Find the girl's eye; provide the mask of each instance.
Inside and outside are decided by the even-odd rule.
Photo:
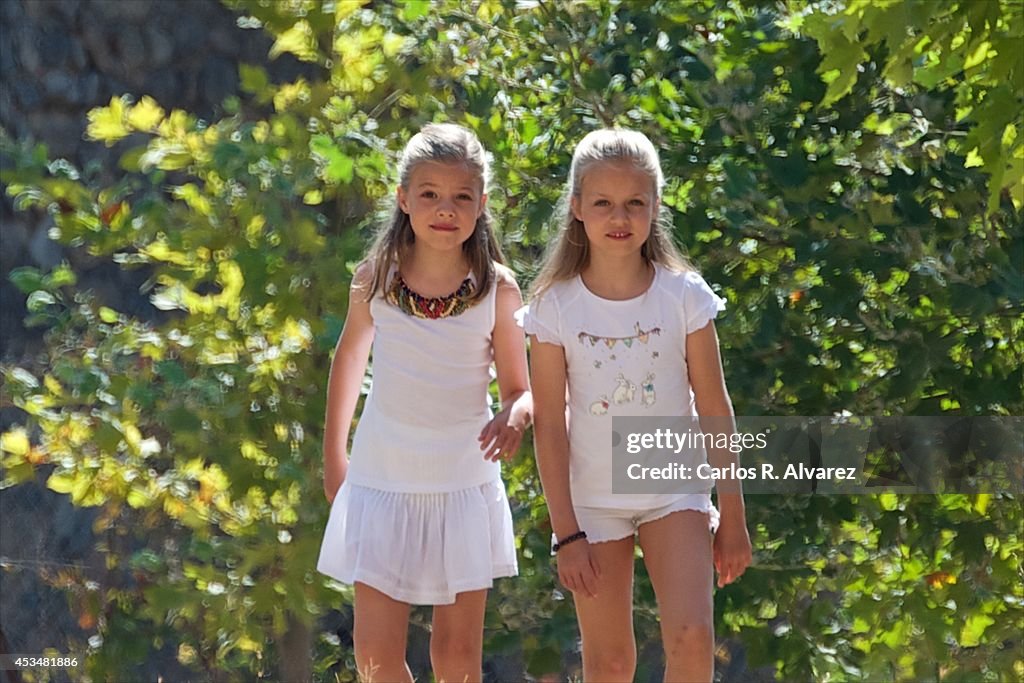
[[[645,205],[645,202],[641,199],[632,199],[630,203],[635,206],[641,206]]]
[[[595,207],[596,206],[606,206],[610,204],[609,200],[604,199],[600,199],[594,202]]]
[[[465,194],[461,194],[457,196],[458,199],[464,201],[470,201],[473,199],[471,195]]]
[[[436,193],[428,190],[421,193],[421,197],[429,199],[432,199],[436,197]]]

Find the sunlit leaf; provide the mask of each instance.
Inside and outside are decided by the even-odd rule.
[[[27,433],[24,429],[19,427],[6,432],[0,437],[0,450],[16,455],[23,456],[27,454],[30,448],[30,444]]]
[[[967,618],[960,632],[958,640],[961,647],[976,647],[982,642],[982,638],[988,627],[995,623],[995,619],[985,614],[971,614]]]
[[[88,125],[85,133],[90,139],[103,142],[109,146],[126,136],[131,132],[125,123],[125,103],[121,98],[113,97],[107,107],[99,107],[91,110],[88,114]]]
[[[37,290],[29,295],[26,304],[27,309],[31,312],[38,312],[43,310],[48,306],[56,303],[56,298],[48,292],[43,290]]]
[[[314,32],[306,20],[300,19],[289,29],[278,35],[269,52],[269,57],[273,59],[285,53],[291,53],[301,60],[308,62],[315,62],[318,58],[318,48]]]
[[[127,114],[127,123],[136,130],[146,132],[156,128],[164,116],[164,111],[150,96],[144,96],[138,103],[130,107]]]

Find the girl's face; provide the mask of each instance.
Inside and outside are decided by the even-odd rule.
[[[606,162],[593,165],[585,174],[582,180],[580,193],[571,199],[571,208],[575,217],[584,224],[587,238],[592,249],[612,255],[621,256],[639,251],[650,235],[652,222],[659,205],[653,182],[649,175],[627,162]]]
[[[473,234],[477,220],[484,210],[487,197],[482,192],[482,184],[479,174],[463,163],[433,162],[423,162],[416,165],[411,171],[407,188],[398,187],[398,206],[409,215],[416,242],[439,251],[458,249]]]

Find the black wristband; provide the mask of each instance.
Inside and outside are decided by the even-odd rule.
[[[579,531],[559,541],[554,544],[553,550],[556,554],[558,552],[567,545],[576,541],[587,538],[587,533],[583,531]]]

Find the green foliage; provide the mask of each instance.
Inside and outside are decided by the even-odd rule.
[[[851,92],[859,72],[869,60],[869,53],[881,55],[876,63],[887,83],[904,95],[920,92],[955,94],[955,122],[971,124],[965,138],[949,146],[966,156],[966,167],[981,166],[990,177],[989,212],[997,211],[1001,193],[1007,191],[1018,211],[1024,204],[1024,132],[1021,128],[1020,110],[1024,102],[1024,57],[1020,46],[1024,38],[1024,6],[1016,0],[975,0],[942,3],[925,0],[894,2],[852,1],[836,12],[830,4],[818,3],[804,16],[803,3],[793,3],[795,15],[789,25],[816,39],[825,58],[817,70],[829,84],[821,104],[829,106]]]
[[[456,120],[474,129],[495,158],[494,206],[513,265],[526,279],[551,230],[550,219],[575,141],[599,124],[631,126],[647,132],[661,149],[678,238],[730,304],[718,327],[736,414],[1022,414],[1024,260],[1019,193],[1020,145],[1001,101],[1020,94],[1020,69],[1003,41],[1019,34],[1020,10],[1014,3],[862,3],[781,10],[774,4],[477,1],[473,3],[231,2],[226,4],[275,35],[273,54],[290,53],[309,63],[315,75],[276,85],[256,65],[239,67],[245,106],[212,123],[126,95],[89,114],[88,136],[121,149],[122,180],[100,187],[36,146],[6,142],[4,181],[18,208],[50,211],[56,239],[145,274],[154,315],[141,321],[78,290],[72,270],[17,270],[9,277],[28,296],[29,323],[48,327],[47,344],[30,368],[5,368],[6,391],[25,413],[25,423],[2,436],[5,486],[44,474],[51,488],[102,512],[97,528],[117,530],[105,547],[114,580],[84,607],[105,639],[89,656],[95,679],[123,679],[146,650],[172,643],[183,667],[264,676],[279,661],[278,640],[296,623],[308,623],[349,594],[313,571],[326,511],[320,484],[320,444],[326,370],[347,302],[347,285],[377,205],[389,192],[395,153],[428,120]],[[749,497],[756,566],[715,598],[718,634],[742,640],[752,666],[769,665],[784,679],[996,679],[1022,676],[1021,502],[1000,492],[989,496]],[[520,652],[531,675],[556,671],[577,640],[573,607],[556,588],[548,554],[550,527],[530,452],[505,470],[521,560],[521,577],[498,583],[487,619],[487,652]],[[658,639],[651,584],[640,578],[636,629],[643,643]],[[317,634],[318,676],[339,656],[331,634]]]

